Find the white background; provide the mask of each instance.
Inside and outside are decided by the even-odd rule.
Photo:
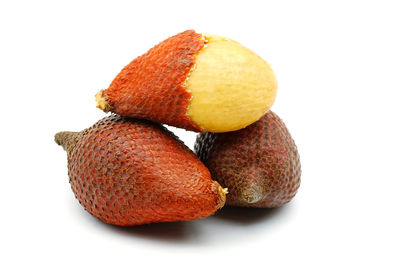
[[[400,239],[399,110],[400,88],[400,9],[395,1],[172,1],[155,1],[0,1],[0,93],[2,111],[0,137],[1,177],[0,193],[1,213],[0,225],[1,266],[193,266],[263,266],[399,266]],[[122,228],[105,225],[85,212],[74,197],[68,182],[65,152],[53,142],[53,135],[59,130],[82,130],[106,115],[95,107],[94,94],[100,89],[106,88],[121,68],[159,42],[187,29],[218,34],[237,40],[267,60],[275,70],[279,84],[278,97],[272,109],[285,121],[299,148],[303,171],[301,189],[291,203],[277,210],[224,209],[216,215],[203,220]],[[174,130],[189,146],[193,145],[196,134],[182,130]]]

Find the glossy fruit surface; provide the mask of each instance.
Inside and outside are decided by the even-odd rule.
[[[227,133],[201,133],[197,138],[195,146],[196,153],[203,162],[210,170],[212,178],[216,180],[224,187],[228,187],[227,205],[265,208],[282,206],[294,197],[300,185],[301,167],[297,148],[287,128],[280,118],[274,112],[270,111],[260,119],[260,120],[241,130]]]
[[[83,207],[94,216],[107,223],[118,225],[138,225],[148,223],[199,219],[210,215],[223,206],[225,201],[225,192],[218,183],[211,180],[209,171],[187,147],[170,132],[160,125],[145,120],[124,118],[117,115],[112,115],[101,120],[89,128],[81,132],[61,132],[55,135],[55,141],[68,152],[68,171],[73,192]]]

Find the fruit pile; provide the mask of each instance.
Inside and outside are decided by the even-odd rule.
[[[277,115],[270,110],[276,96],[277,84],[273,71],[263,59],[250,50],[232,40],[215,35],[197,33],[189,30],[169,38],[134,60],[123,69],[112,82],[109,88],[96,94],[97,108],[115,113],[99,121],[91,127],[79,132],[60,132],[55,135],[55,141],[68,152],[68,172],[72,189],[80,204],[91,214],[106,223],[123,226],[198,219],[210,216],[225,205],[264,208],[278,207],[290,201],[296,193],[300,184],[301,169],[297,148],[285,125]],[[199,132],[195,146],[195,154],[161,124],[165,124]]]

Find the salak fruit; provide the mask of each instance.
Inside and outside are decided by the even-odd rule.
[[[200,34],[189,30],[169,38],[157,45],[141,56],[135,59],[120,72],[106,90],[102,90],[96,95],[97,107],[106,112],[110,111],[125,116],[136,118],[142,118],[194,131],[224,132],[238,130],[256,121],[268,111],[275,100],[277,89],[277,82],[274,74],[267,62],[250,50],[230,39],[210,34]]]
[[[301,169],[298,151],[294,142],[284,123],[274,112],[270,111],[258,121],[239,131],[226,133],[200,133],[196,141],[195,150],[197,154],[210,171],[213,178],[230,191],[227,197],[227,205],[265,208],[278,207],[288,202],[295,196],[300,184]]]
[[[55,135],[56,144],[62,145],[68,154],[68,171],[73,192],[81,204],[90,214],[107,223],[117,225],[137,225],[155,222],[165,222],[197,219],[209,216],[224,205],[226,191],[216,182],[211,180],[209,171],[192,152],[170,132],[160,125],[140,119],[127,119],[114,114],[99,121],[91,127],[80,132],[60,132]]]

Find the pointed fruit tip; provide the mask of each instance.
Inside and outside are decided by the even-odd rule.
[[[95,96],[95,98],[97,105],[96,107],[104,111],[105,112],[109,112],[110,110],[110,105],[108,103],[106,95],[104,94],[104,90],[100,90]]]
[[[55,143],[58,145],[62,145],[62,140],[61,142],[62,138],[62,133],[64,132],[59,132],[55,134],[54,139]]]
[[[75,140],[78,133],[76,132],[65,131],[61,132],[55,133],[54,140],[58,145],[62,146],[64,150],[68,152],[72,146],[74,146],[75,143],[77,141]]]
[[[262,191],[260,190],[256,190],[259,188],[251,188],[249,189],[244,191],[242,194],[241,198],[245,203],[252,204],[259,202],[263,197]]]
[[[221,209],[225,204],[226,200],[226,194],[228,193],[228,189],[226,188],[222,188],[219,184],[218,182],[214,181],[213,186],[214,188],[217,187],[219,199],[218,197],[217,208],[217,209]]]

